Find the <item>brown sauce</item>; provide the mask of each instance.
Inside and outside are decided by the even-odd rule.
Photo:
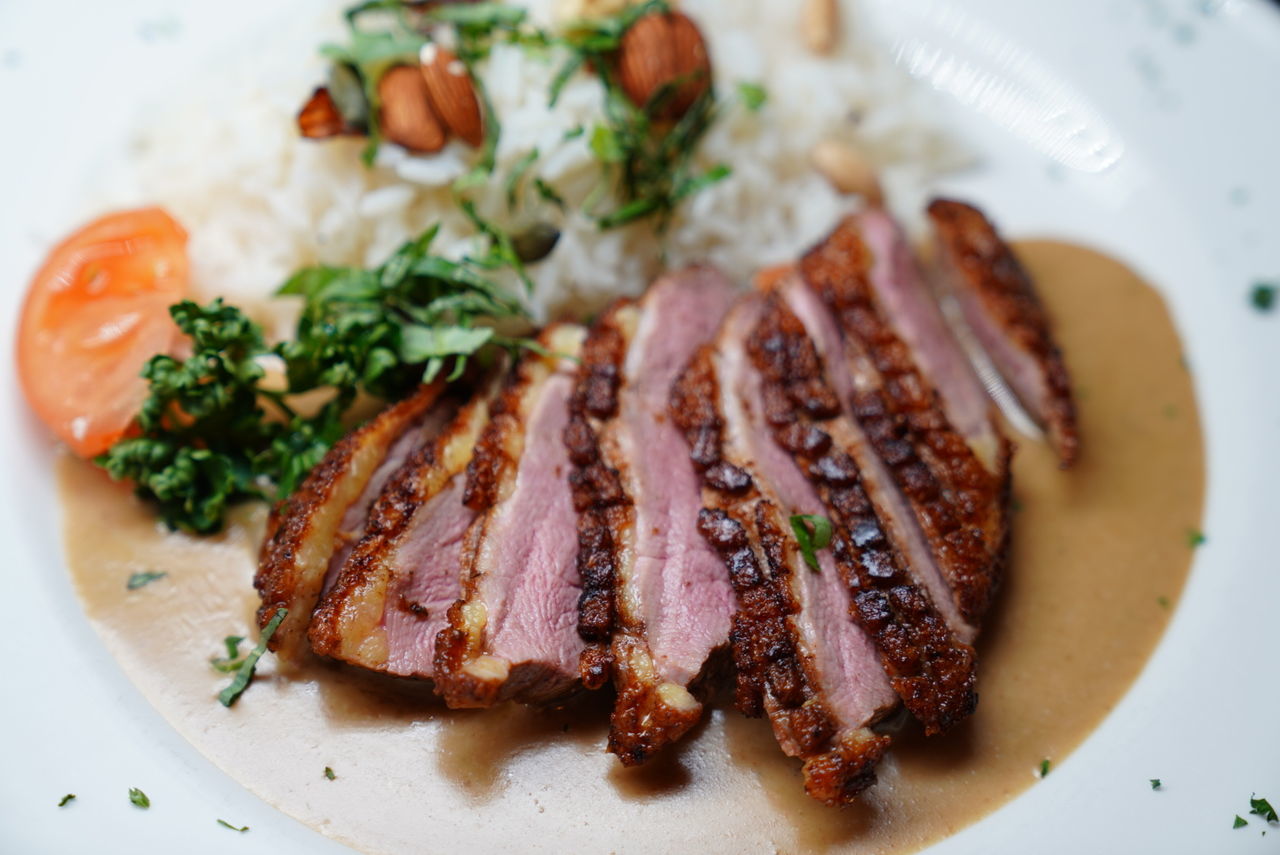
[[[1075,471],[1060,473],[1048,449],[1024,440],[1015,460],[1018,511],[1008,579],[980,643],[980,702],[977,714],[952,734],[927,740],[908,727],[898,740],[876,786],[859,805],[843,810],[824,808],[804,796],[796,764],[780,755],[765,721],[743,719],[723,701],[683,744],[638,770],[623,770],[604,750],[608,698],[597,694],[550,713],[511,706],[484,712],[449,712],[421,685],[360,674],[317,661],[296,678],[280,676],[267,656],[256,680],[234,708],[225,710],[214,698],[228,680],[207,666],[227,635],[249,635],[256,600],[250,584],[266,510],[243,507],[222,536],[200,540],[166,532],[129,493],[86,464],[67,459],[59,465],[68,564],[90,620],[140,690],[199,751],[266,801],[326,834],[373,854],[432,851],[627,851],[765,852],[827,849],[859,853],[911,852],[971,824],[1033,784],[1042,758],[1060,764],[1124,695],[1158,641],[1193,558],[1186,533],[1200,518],[1203,488],[1202,441],[1190,380],[1181,363],[1179,342],[1160,297],[1122,265],[1089,250],[1053,242],[1024,242],[1017,247],[1049,306],[1079,394],[1085,451]],[[131,572],[161,570],[170,575],[135,591],[125,590]]]

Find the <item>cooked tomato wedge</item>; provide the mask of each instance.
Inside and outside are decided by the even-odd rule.
[[[188,282],[187,233],[170,215],[156,207],[109,214],[83,227],[55,248],[30,283],[19,325],[17,355],[19,375],[27,400],[41,420],[79,455],[87,457],[101,453],[124,434],[147,396],[147,387],[139,372],[154,354],[171,352],[181,336],[167,309],[185,295]]]

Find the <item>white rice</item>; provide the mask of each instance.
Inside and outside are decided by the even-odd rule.
[[[853,141],[872,157],[891,201],[915,209],[929,178],[964,161],[962,153],[927,121],[930,93],[921,90],[892,65],[884,49],[861,38],[853,8],[846,9],[844,34],[834,55],[816,58],[800,42],[796,4],[764,0],[685,0],[681,7],[704,25],[724,113],[704,138],[696,160],[703,169],[722,162],[733,167],[731,177],[693,196],[682,206],[662,240],[647,222],[604,233],[577,209],[600,175],[585,136],[565,141],[564,132],[581,125],[590,130],[601,114],[601,86],[590,74],[580,73],[567,85],[555,109],[546,108],[548,86],[561,60],[499,45],[481,72],[503,125],[495,180],[473,192],[483,213],[513,228],[550,218],[563,232],[555,252],[530,270],[536,285],[531,304],[540,317],[589,314],[617,294],[637,294],[662,268],[697,261],[713,262],[743,283],[758,268],[790,259],[828,230],[857,200],[839,196],[809,165],[808,152],[819,139],[834,136]],[[394,146],[384,146],[373,169],[360,164],[361,140],[316,142],[300,139],[293,123],[298,107],[325,71],[314,47],[344,37],[337,3],[314,20],[292,21],[270,33],[271,51],[258,50],[186,95],[184,106],[149,126],[139,137],[130,190],[117,203],[146,201],[167,206],[190,231],[195,293],[200,300],[220,295],[265,315],[265,298],[295,269],[310,264],[373,265],[433,222],[442,225],[437,250],[454,258],[475,247],[474,232],[455,204],[449,185],[467,170],[476,153],[456,140],[433,157],[413,156]],[[541,154],[533,169],[571,202],[567,216],[525,191],[520,208],[508,214],[502,176],[534,147]],[[769,99],[760,113],[751,113],[735,97],[739,81],[763,84]],[[537,22],[550,23],[555,0],[527,0]],[[283,333],[287,317],[277,314],[274,332]]]

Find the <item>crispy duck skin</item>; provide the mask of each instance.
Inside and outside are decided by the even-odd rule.
[[[305,635],[312,612],[327,585],[331,585],[347,554],[361,534],[368,507],[419,438],[415,429],[427,418],[444,388],[442,382],[423,387],[406,399],[390,407],[334,445],[293,494],[273,511],[254,583],[262,601],[257,617],[261,628],[282,608],[290,610],[268,644],[285,662],[298,662],[306,651]]]
[[[579,520],[578,566],[583,583],[578,630],[589,643],[582,659],[584,683],[594,685],[609,662],[618,696],[611,719],[609,749],[626,765],[640,764],[657,750],[683,736],[701,717],[702,705],[691,689],[701,680],[712,652],[727,645],[734,597],[722,562],[697,531],[696,516],[700,503],[699,479],[688,459],[683,435],[665,414],[671,384],[696,347],[711,338],[735,294],[731,284],[712,269],[694,267],[656,281],[639,303],[622,300],[597,320],[588,335],[566,436],[574,468],[571,478]]]
[[[565,696],[579,684],[578,670],[583,644],[577,630],[580,587],[576,565],[577,525],[569,484],[570,462],[563,438],[568,422],[568,401],[573,389],[584,330],[574,325],[549,326],[538,339],[546,355],[529,352],[518,362],[468,463],[463,502],[479,515],[466,532],[462,548],[462,596],[447,610],[448,623],[437,637],[435,653],[436,687],[451,708],[486,707],[507,699],[546,704]]]
[[[953,426],[937,392],[915,362],[914,350],[897,334],[872,279],[875,260],[862,237],[861,221],[849,219],[799,261],[799,274],[838,321],[852,378],[838,385],[846,409],[859,421],[883,461],[895,470],[895,480],[909,499],[964,619],[977,627],[998,587],[1008,546],[1011,446],[993,423],[988,427],[995,443],[974,444]],[[916,467],[905,455],[910,444],[924,466]],[[982,447],[989,449],[986,464],[981,455]]]
[[[885,672],[904,705],[924,726],[928,735],[943,732],[973,712],[976,703],[973,647],[957,639],[925,589],[906,570],[902,554],[894,546],[865,491],[859,469],[850,453],[852,428],[842,411],[840,400],[825,378],[821,359],[801,320],[789,309],[780,294],[771,294],[748,343],[750,355],[764,379],[764,414],[778,443],[787,450],[821,495],[830,513],[834,532],[832,548],[850,591],[852,617],[876,643]]]
[[[957,299],[969,326],[1024,408],[1044,428],[1063,468],[1070,468],[1079,453],[1079,439],[1075,408],[1063,355],[1053,339],[1049,318],[1029,276],[992,224],[979,209],[962,202],[936,198],[927,209],[935,229],[942,280]]]
[[[444,627],[446,611],[458,597],[462,539],[476,514],[461,501],[466,469],[479,435],[488,421],[491,402],[499,386],[500,375],[497,371],[473,398],[460,406],[450,424],[436,437],[420,446],[388,483],[371,510],[365,534],[348,559],[333,586],[322,599],[312,619],[309,636],[314,652],[365,668],[402,676],[433,678],[436,634]]]
[[[849,618],[850,597],[829,550],[819,551],[820,572],[814,573],[806,567],[788,527],[789,513],[821,513],[821,501],[786,453],[776,446],[767,425],[755,422],[763,407],[745,349],[745,339],[759,315],[760,297],[747,297],[730,312],[714,345],[702,346],[672,388],[671,414],[689,442],[693,462],[702,475],[704,508],[699,514],[699,529],[725,562],[738,601],[729,638],[737,671],[736,705],[747,715],[767,714],[783,752],[802,759],[806,792],[830,805],[847,804],[875,780],[875,768],[891,740],[869,729],[897,701],[869,640]]]

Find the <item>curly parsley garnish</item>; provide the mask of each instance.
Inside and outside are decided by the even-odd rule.
[[[230,505],[251,497],[272,500],[287,496],[350,426],[344,419],[360,394],[392,400],[446,372],[451,379],[460,376],[469,359],[490,343],[512,345],[522,341],[496,336],[494,321],[525,318],[524,308],[489,277],[507,267],[522,276],[524,271],[509,244],[490,234],[488,251],[477,258],[454,261],[430,253],[435,228],[402,246],[379,267],[372,269],[321,266],[306,268],[289,279],[277,293],[302,298],[304,307],[293,339],[268,348],[260,327],[239,310],[218,300],[204,307],[185,301],[171,308],[173,318],[190,342],[191,355],[182,360],[165,354],[153,357],[142,371],[150,392],[137,418],[137,430],[96,459],[114,478],[132,480],[141,496],[154,502],[168,526],[202,534],[219,530]],[[319,390],[328,397],[322,406],[310,413],[294,409],[291,396]],[[287,387],[270,388],[264,363],[271,358],[283,362]]]
[[[815,550],[826,548],[831,542],[833,529],[830,520],[820,515],[798,515],[790,516],[790,524],[806,564],[815,572],[821,570]]]

